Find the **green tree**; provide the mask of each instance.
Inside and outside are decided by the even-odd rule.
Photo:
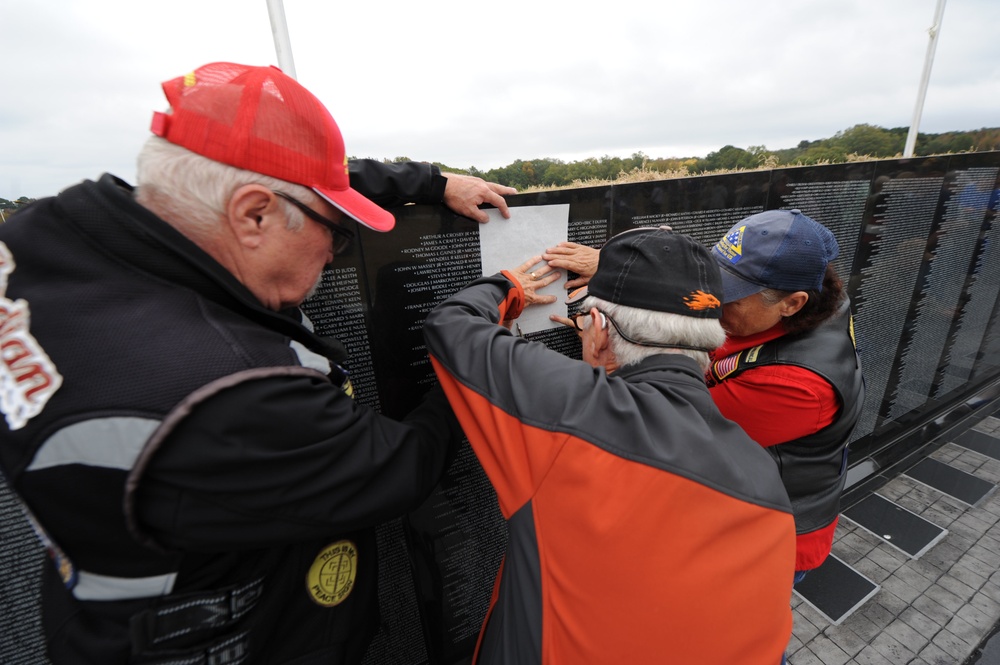
[[[836,133],[831,142],[838,148],[842,149],[845,155],[850,154],[878,157],[892,157],[902,152],[905,144],[905,139],[883,128],[867,124],[858,124],[846,130]]]
[[[699,160],[696,168],[698,172],[721,170],[748,169],[758,166],[758,162],[754,155],[747,150],[730,145],[726,145],[718,151],[709,153],[703,160]]]

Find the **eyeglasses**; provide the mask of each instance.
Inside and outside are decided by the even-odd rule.
[[[340,254],[345,250],[354,238],[354,233],[350,230],[327,218],[321,215],[303,203],[291,196],[281,191],[273,190],[274,194],[290,202],[308,217],[314,221],[329,229],[333,232],[333,249],[335,254]]]
[[[573,314],[568,317],[571,321],[573,326],[577,331],[582,333],[584,330],[582,322],[590,313],[581,311],[577,313]],[[602,316],[602,329],[607,327],[607,320],[611,318],[604,313],[599,311]]]

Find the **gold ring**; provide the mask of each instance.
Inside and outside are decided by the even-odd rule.
[[[530,272],[529,275],[532,279],[533,280],[537,280],[536,274],[534,272]]]

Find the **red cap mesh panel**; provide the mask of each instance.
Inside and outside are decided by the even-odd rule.
[[[352,217],[376,230],[390,230],[394,223],[391,215],[350,189],[343,138],[334,120],[322,103],[296,81],[274,67],[253,67],[231,63],[212,63],[184,76],[163,83],[163,88],[172,110],[172,116],[154,116],[153,131],[167,140],[215,161],[313,188]]]

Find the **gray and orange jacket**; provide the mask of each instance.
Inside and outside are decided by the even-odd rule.
[[[722,417],[714,405],[695,361],[676,354],[657,355],[613,373],[566,357],[540,344],[516,337],[497,323],[518,316],[524,296],[517,282],[500,275],[479,279],[431,311],[423,330],[434,367],[465,432],[494,487],[509,528],[508,546],[477,648],[477,663],[645,663],[686,662],[772,665],[779,662],[791,632],[790,600],[795,544],[790,505],[772,460],[738,426]]]

